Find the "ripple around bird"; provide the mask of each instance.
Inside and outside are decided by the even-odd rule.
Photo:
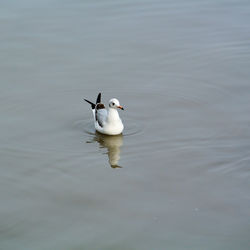
[[[130,136],[138,134],[143,131],[143,127],[139,126],[141,125],[135,122],[131,119],[125,118],[127,119],[123,119],[125,126],[123,133],[122,132],[123,136]],[[79,130],[83,130],[84,132],[85,133],[91,135],[95,135],[95,131],[96,133],[94,126],[93,121],[88,121],[91,119],[85,118],[87,119],[83,119],[75,121],[73,126],[77,128]]]

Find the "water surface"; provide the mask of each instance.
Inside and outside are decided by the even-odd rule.
[[[244,0],[234,1],[174,1],[166,0],[102,1],[58,0],[46,1],[2,1],[0,12],[0,30],[1,34],[0,51],[0,105],[1,120],[0,125],[0,195],[1,199],[0,214],[1,221],[0,230],[1,249],[137,249],[219,249],[249,249],[250,217],[249,177],[250,151],[250,3]],[[102,92],[104,104],[112,97],[117,97],[126,110],[120,113],[125,125],[124,136],[109,137],[96,134],[93,128],[91,109],[82,99],[95,100],[98,92]]]

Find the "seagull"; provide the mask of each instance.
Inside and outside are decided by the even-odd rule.
[[[101,93],[99,93],[96,100],[96,104],[95,104],[88,100],[84,99],[84,100],[90,104],[92,109],[94,120],[95,129],[99,132],[103,134],[110,135],[116,135],[121,134],[124,128],[122,121],[119,116],[118,109],[124,110],[124,109],[116,98],[112,98],[109,102],[109,108],[110,109],[106,110],[104,104],[101,103]]]

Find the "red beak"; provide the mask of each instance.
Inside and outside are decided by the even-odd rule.
[[[123,110],[125,109],[121,106],[116,106],[122,110]]]

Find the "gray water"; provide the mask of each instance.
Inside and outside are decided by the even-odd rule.
[[[250,243],[250,80],[250,2],[243,0],[180,1],[162,0],[112,0],[108,1],[88,0],[12,0],[1,1],[0,16],[0,142],[0,249],[65,250],[99,249],[106,250],[115,249],[158,250],[171,249],[210,250],[249,249]],[[94,100],[101,91],[105,105],[111,97],[117,97],[126,110],[119,112],[126,128],[122,136],[102,136],[94,132],[90,107],[82,98]]]

